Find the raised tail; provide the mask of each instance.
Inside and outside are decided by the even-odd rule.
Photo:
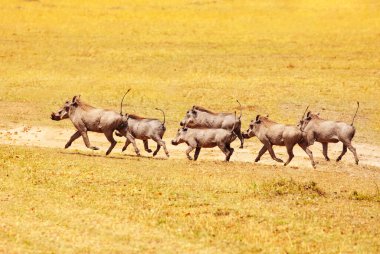
[[[122,110],[123,106],[123,102],[126,95],[130,92],[131,88],[129,88],[122,98],[120,105],[120,115],[123,115]]]
[[[357,108],[352,120],[351,126],[353,126],[354,121],[358,111],[359,107],[359,103],[357,100]]]
[[[163,122],[162,124],[164,127],[165,123],[165,114],[163,110],[158,108],[154,108],[157,110],[161,111],[163,114]]]
[[[237,100],[236,100],[240,107],[240,114],[239,119],[241,119],[242,115],[242,107],[239,101]],[[236,115],[236,112],[235,113]]]

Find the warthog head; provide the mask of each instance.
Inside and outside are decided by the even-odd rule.
[[[262,123],[261,118],[263,118],[263,116],[257,115],[255,120],[251,120],[249,127],[246,131],[242,133],[243,138],[248,139],[255,136],[258,130],[259,126]]]
[[[257,115],[255,119],[256,120],[251,120],[249,127],[246,131],[242,133],[243,138],[248,139],[252,137],[256,136],[259,131],[261,125],[263,121],[270,121],[269,119],[269,115],[263,116]]]
[[[309,111],[303,119],[301,120],[300,121],[297,126],[299,128],[302,130],[304,130],[311,120],[314,119],[319,118],[319,112],[318,114],[314,114]]]
[[[186,141],[184,139],[187,133],[188,128],[187,127],[183,127],[183,128],[178,129],[176,137],[171,141],[172,145],[177,145],[184,142]]]
[[[194,105],[193,108],[187,111],[185,116],[183,120],[180,122],[180,126],[184,126],[190,124],[190,125],[194,122],[196,117],[197,117],[197,110],[196,112]]]
[[[69,112],[71,107],[77,107],[79,102],[80,95],[78,96],[74,96],[71,102],[70,101],[66,101],[62,108],[57,111],[56,113],[52,112],[51,117],[52,120],[58,121],[69,118]]]
[[[67,119],[69,116],[69,112],[71,104],[71,102],[70,101],[66,101],[62,108],[61,108],[56,112],[52,112],[51,115],[51,119],[57,121],[64,120],[62,119]]]
[[[126,114],[122,116],[121,122],[117,128],[115,133],[117,136],[122,137],[122,136],[126,137],[128,130],[128,126],[129,128],[128,124],[129,114]]]

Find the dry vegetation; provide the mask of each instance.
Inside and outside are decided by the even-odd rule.
[[[126,103],[126,111],[160,118],[161,114],[153,109],[157,106],[166,110],[168,118],[168,137],[173,135],[185,110],[195,103],[222,111],[231,111],[237,107],[235,99],[239,99],[244,107],[244,129],[255,114],[270,114],[272,118],[285,123],[296,123],[307,103],[324,117],[350,122],[358,99],[362,104],[356,121],[357,133],[354,142],[380,144],[380,50],[380,5],[378,1],[184,1],[66,1],[13,1],[0,2],[0,129],[22,124],[31,125],[71,127],[69,121],[57,123],[49,120],[49,113],[75,94],[79,94],[91,104],[117,110],[122,93],[131,86],[133,90]],[[118,156],[107,158],[99,153],[69,152],[58,149],[27,148],[1,145],[0,153],[0,253],[53,252],[95,253],[100,252],[189,252],[342,253],[380,253],[380,204],[378,168],[341,163],[324,164],[321,170],[299,169],[238,162],[228,163],[206,161],[166,160]]]
[[[184,160],[164,160],[130,157],[126,160],[122,157],[108,158],[92,154],[64,152],[59,149],[0,147],[0,161],[2,168],[0,183],[0,227],[0,251],[9,252],[73,252],[77,253],[116,252],[122,253],[131,252],[177,252],[217,252],[314,253],[318,252],[327,253],[378,253],[380,249],[379,238],[380,234],[379,195],[371,177],[359,174],[354,177],[348,174],[311,170],[299,170],[275,166],[253,166],[249,163],[197,162],[188,162]],[[363,167],[359,170],[352,167],[357,172],[376,173],[378,169]],[[333,172],[342,166],[349,167],[346,163],[330,167]],[[366,198],[352,198],[353,191]]]

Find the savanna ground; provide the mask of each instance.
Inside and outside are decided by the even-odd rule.
[[[104,252],[227,253],[235,252],[294,253],[380,253],[380,172],[375,163],[352,164],[353,158],[349,151],[341,163],[323,161],[318,144],[311,147],[319,163],[314,171],[301,153],[287,168],[273,162],[265,154],[263,163],[250,163],[238,156],[245,151],[252,161],[259,147],[257,139],[248,140],[244,151],[235,150],[231,163],[224,163],[218,150],[210,150],[196,162],[186,161],[183,147],[177,147],[170,159],[133,156],[130,149],[126,155],[120,155],[120,143],[109,157],[104,156],[106,144],[100,135],[89,135],[96,142],[103,142],[102,151],[93,152],[83,149],[82,140],[78,140],[70,150],[63,150],[64,143],[74,131],[70,121],[51,122],[49,113],[58,109],[64,101],[78,94],[92,105],[117,110],[122,93],[132,87],[125,104],[125,112],[161,118],[155,107],[163,108],[167,115],[167,138],[173,137],[184,112],[196,103],[219,111],[237,111],[236,98],[243,104],[243,129],[258,114],[270,114],[271,119],[295,125],[307,104],[322,117],[350,122],[358,100],[362,103],[355,124],[357,131],[354,141],[363,162],[377,160],[380,142],[380,14],[380,4],[376,1],[111,1],[42,1],[1,1],[0,6],[0,187],[0,252],[9,253],[63,252],[88,253]],[[335,158],[341,145],[332,147],[331,157]],[[38,134],[38,130],[50,130],[48,137]],[[282,149],[276,149],[282,158],[286,156]],[[31,128],[34,135],[24,136]]]

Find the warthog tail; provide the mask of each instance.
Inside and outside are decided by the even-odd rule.
[[[120,105],[120,115],[122,115],[122,111],[123,101],[125,97],[129,92],[131,89],[128,89],[127,91],[122,98]]]
[[[240,107],[240,114],[239,119],[241,119],[242,115],[242,107],[239,101],[237,100],[236,100]],[[235,113],[236,115],[236,112]]]
[[[354,116],[353,117],[352,121],[351,126],[353,126],[354,121],[358,111],[359,107],[359,103],[357,100],[357,108]]]
[[[163,110],[158,108],[154,108],[157,110],[161,111],[163,114],[163,122],[162,124],[164,127],[165,123],[165,114]]]

